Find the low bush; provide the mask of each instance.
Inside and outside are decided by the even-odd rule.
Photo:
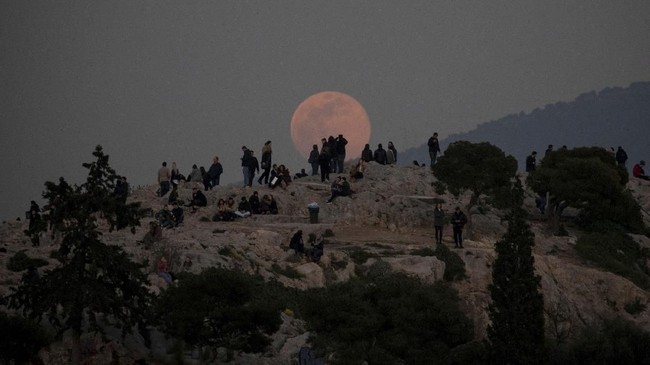
[[[466,278],[465,264],[458,254],[450,250],[444,244],[438,244],[434,253],[437,258],[445,263],[445,271],[443,276],[444,280],[448,281],[452,281],[461,280]]]
[[[8,316],[5,312],[0,312],[0,363],[5,364],[18,364],[37,363],[34,358],[40,349],[51,342],[51,338],[42,327],[37,324],[22,317],[16,316]]]
[[[48,260],[31,258],[23,251],[18,252],[12,257],[9,260],[7,264],[7,269],[14,272],[20,272],[26,270],[30,267],[36,267],[36,268],[44,266],[48,264]]]
[[[434,358],[443,363],[449,361],[454,348],[467,344],[473,339],[473,324],[459,308],[459,301],[456,291],[443,281],[429,286],[412,277],[389,271],[389,265],[380,261],[370,266],[367,276],[354,278],[347,282],[334,284],[322,289],[313,289],[304,294],[301,313],[306,320],[308,329],[315,334],[312,341],[314,347],[328,356],[328,364],[430,364]],[[472,362],[467,358],[472,356],[470,351],[463,351],[463,359]]]
[[[576,248],[580,256],[613,273],[627,278],[643,289],[650,289],[650,278],[645,262],[648,257],[647,253],[641,249],[638,243],[625,233],[620,231],[612,231],[608,232],[595,232],[586,234],[577,239]]]

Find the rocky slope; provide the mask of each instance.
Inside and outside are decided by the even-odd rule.
[[[434,178],[427,168],[383,166],[370,163],[365,178],[353,184],[354,198],[340,197],[331,204],[324,204],[329,195],[329,186],[312,176],[296,180],[286,190],[257,185],[252,188],[224,187],[206,193],[209,205],[194,212],[186,211],[185,225],[163,231],[163,241],[148,250],[136,242],[144,236],[151,217],[145,218],[135,236],[127,232],[104,232],[106,241],[123,246],[137,261],[149,264],[151,289],[157,292],[165,288],[167,284],[154,273],[154,264],[163,255],[170,261],[173,271],[199,272],[205,267],[218,266],[258,273],[266,277],[274,277],[286,285],[299,288],[320,287],[332,282],[346,280],[355,274],[355,265],[349,254],[351,248],[360,248],[378,255],[395,269],[415,275],[430,283],[442,279],[445,265],[434,257],[423,257],[410,254],[413,250],[433,246],[433,203],[439,199],[448,213],[457,205],[464,205],[466,197],[457,199],[449,195],[437,195],[433,189]],[[570,336],[585,326],[612,315],[621,315],[650,330],[650,313],[645,311],[633,316],[622,310],[625,304],[638,300],[645,305],[650,299],[650,294],[626,279],[598,268],[577,256],[574,246],[578,232],[569,231],[569,237],[556,237],[549,234],[542,220],[536,219],[533,199],[528,197],[525,204],[533,214],[531,224],[537,241],[534,250],[537,272],[542,278],[548,336],[560,340]],[[465,244],[465,249],[456,251],[466,264],[467,278],[454,284],[461,296],[462,305],[475,324],[477,338],[484,337],[488,321],[486,310],[489,300],[488,285],[491,281],[491,264],[495,257],[493,246],[507,228],[500,211],[488,209],[482,213],[472,211],[473,235]],[[7,262],[17,251],[26,250],[29,256],[43,258],[55,264],[48,254],[56,248],[51,239],[45,237],[40,247],[33,248],[22,232],[28,222],[14,221],[0,225],[1,248],[0,259],[0,295],[9,294],[9,287],[18,284],[22,274],[6,270]],[[275,335],[272,348],[264,355],[241,355],[234,361],[239,364],[287,364],[309,337],[301,321],[283,313],[284,325]],[[250,196],[254,189],[261,195],[271,193],[278,202],[281,214],[254,216],[231,222],[211,222],[218,199],[233,196],[237,202],[241,196]],[[124,342],[117,336],[106,344],[93,337],[86,338],[87,356],[95,364],[108,363],[117,356],[124,365],[148,355],[140,337],[130,335]],[[334,233],[327,240],[324,257],[319,264],[297,259],[288,248],[289,237],[299,228],[307,234]],[[150,186],[135,190],[129,198],[157,212],[167,200],[155,197],[156,186]],[[650,212],[650,184],[642,181],[633,181],[628,185],[645,210]],[[48,364],[65,363],[65,340],[43,351],[43,357]],[[168,343],[160,333],[154,335],[153,358],[165,360]],[[307,205],[312,202],[320,204],[319,223],[310,225]],[[300,279],[291,279],[278,273],[277,265],[283,268],[290,267],[305,275]],[[187,200],[191,195],[192,183],[181,185],[180,198]],[[445,244],[452,247],[451,229],[446,227]],[[650,247],[650,238],[634,236],[645,247]]]

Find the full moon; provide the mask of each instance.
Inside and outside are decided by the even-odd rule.
[[[348,142],[346,149],[346,160],[359,157],[365,145],[369,142],[371,129],[369,118],[363,106],[356,100],[350,96],[343,93],[332,91],[324,91],[312,95],[299,104],[292,117],[291,124],[291,137],[295,147],[303,156],[308,157],[315,143],[320,150],[322,138],[337,137],[340,133]]]

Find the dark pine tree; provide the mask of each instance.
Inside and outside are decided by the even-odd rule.
[[[46,190],[42,195],[48,200],[49,212],[43,219],[62,239],[56,256],[60,263],[37,280],[26,282],[17,288],[12,288],[13,292],[9,297],[9,308],[20,309],[29,317],[39,320],[45,315],[59,334],[70,330],[72,340],[71,364],[80,364],[80,337],[83,331],[102,331],[103,327],[111,324],[122,329],[125,335],[137,326],[139,330],[144,329],[152,297],[146,286],[147,280],[140,264],[134,263],[121,247],[105,242],[98,227],[100,221],[107,223],[111,230],[130,228],[133,233],[140,222],[143,212],[138,203],[126,203],[112,195],[117,176],[108,163],[108,156],[103,153],[101,146],[97,146],[93,154],[95,162],[82,164],[88,171],[87,181],[80,185],[70,185],[61,177],[58,184],[46,181]],[[31,235],[37,235],[46,229],[46,225],[42,225],[39,232],[27,232]]]
[[[543,296],[539,291],[540,285],[540,276],[535,275],[532,248],[534,244],[534,235],[525,219],[525,213],[520,209],[513,209],[509,216],[509,227],[502,239],[496,243],[496,249],[497,257],[493,265],[492,272],[493,283],[489,287],[492,303],[489,307],[489,315],[491,323],[487,330],[491,358],[495,364],[540,364],[545,362]]]

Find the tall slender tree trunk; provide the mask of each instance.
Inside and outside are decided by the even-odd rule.
[[[81,364],[81,360],[80,339],[81,333],[80,331],[76,329],[72,329],[72,337],[71,360],[71,364],[74,365],[79,365]]]

